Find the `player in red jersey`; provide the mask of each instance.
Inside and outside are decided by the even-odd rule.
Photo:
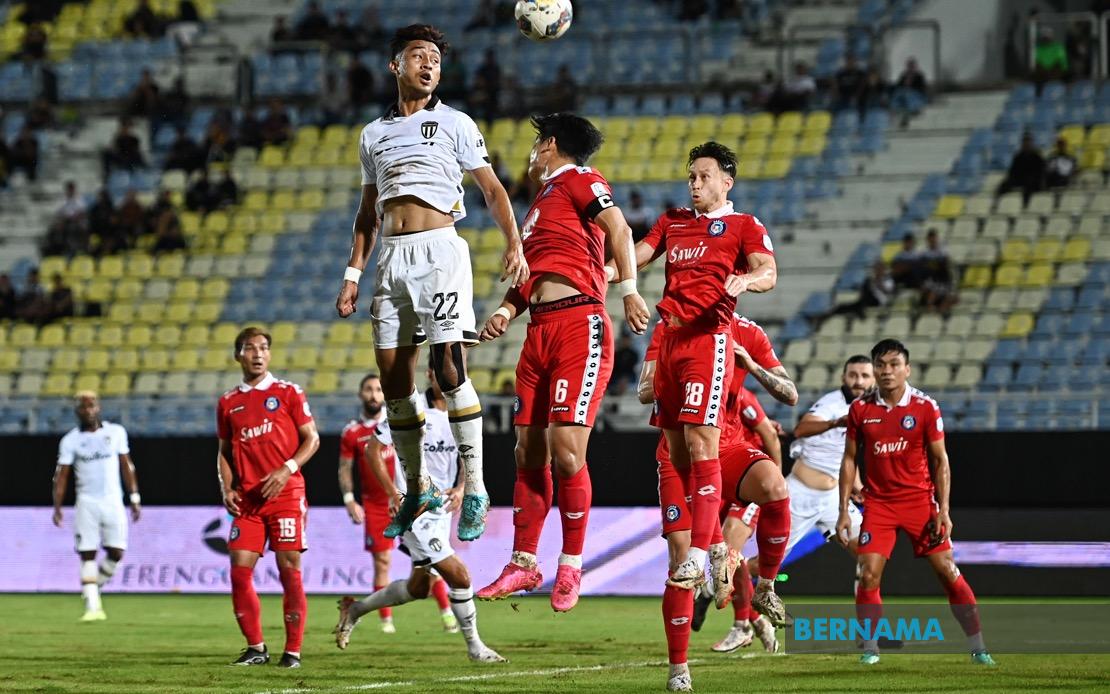
[[[629,328],[643,334],[650,315],[636,288],[636,273],[629,225],[613,200],[608,181],[586,163],[602,143],[602,135],[588,120],[571,114],[557,113],[532,119],[537,133],[528,173],[543,184],[521,228],[525,257],[532,274],[520,290],[511,289],[482,332],[483,341],[501,336],[513,318],[529,309],[531,320],[516,371],[517,394],[515,411],[517,476],[514,491],[514,540],[512,556],[499,577],[476,594],[481,599],[500,599],[520,590],[534,590],[543,580],[535,562],[539,539],[552,499],[552,466],[557,471],[563,542],[550,603],[556,612],[568,611],[577,603],[582,571],[582,554],[592,493],[586,458],[589,433],[612,370],[613,335],[605,304],[607,281],[605,247],[611,248]]]
[[[858,543],[860,579],[855,599],[858,619],[871,619],[873,625],[882,616],[880,581],[899,529],[907,534],[913,544],[915,556],[927,558],[947,594],[952,611],[968,638],[973,663],[991,666],[995,664],[984,645],[974,593],[954,562],[950,539],[953,525],[949,514],[950,468],[945,445],[943,420],[938,404],[925,393],[907,384],[911,371],[908,348],[895,339],[883,339],[871,351],[878,386],[850,404],[844,452],[839,476],[840,512],[836,528],[838,541],[847,548],[851,523],[848,509],[856,477],[856,451],[862,448],[864,459],[863,493],[865,505]],[[877,641],[865,641],[860,663],[871,665],[880,662]]]
[[[259,599],[253,587],[253,569],[267,544],[274,551],[283,589],[283,607],[286,641],[280,667],[300,667],[300,652],[308,609],[301,577],[301,553],[307,549],[305,530],[307,511],[304,480],[300,470],[317,451],[320,441],[305,394],[297,384],[276,379],[269,371],[271,336],[257,327],[247,327],[236,336],[234,354],[242,369],[243,383],[222,395],[217,405],[218,471],[225,509],[234,517],[229,538],[233,608],[247,646],[235,665],[264,665],[270,658],[263,639]]]
[[[727,513],[726,528],[731,536],[727,545],[717,518],[710,542],[718,607],[723,607],[734,590],[739,587],[740,601],[751,605],[750,581],[738,553],[747,537],[738,526],[755,526],[756,500],[771,509],[772,522],[768,525],[781,535],[762,531],[756,536],[759,544],[782,557],[783,536],[789,533],[788,498],[780,467],[744,433],[745,404],[743,383],[747,373],[752,373],[775,398],[792,405],[797,402],[797,391],[786,370],[779,361],[764,331],[754,322],[733,313],[730,325],[736,372],[729,386],[721,419],[722,463],[725,480],[721,511]],[[660,501],[663,514],[663,532],[668,542],[671,575],[688,555],[692,530],[691,509],[695,486],[689,466],[683,468],[670,459],[667,437],[661,435],[657,452],[660,480]],[[686,657],[693,618],[694,589],[675,585],[669,580],[664,593],[663,611],[671,668],[668,688],[681,690],[692,686]],[[660,323],[645,356],[638,393],[642,402],[652,402],[657,381],[656,362],[664,337]],[[769,651],[778,648],[770,618],[755,622],[756,631]],[[782,515],[784,508],[787,515],[784,529]]]
[[[663,297],[657,307],[664,321],[655,381],[656,411],[651,422],[664,430],[675,464],[682,469],[691,464],[696,491],[692,505],[691,546],[688,555],[668,579],[675,586],[693,589],[703,580],[705,563],[721,500],[720,417],[733,370],[732,343],[729,326],[737,295],[746,292],[764,292],[773,289],[778,276],[771,241],[764,226],[752,215],[736,213],[727,198],[738,164],[734,153],[719,143],[708,142],[691,149],[688,162],[692,208],[666,210],[636,249],[638,266],[647,263],[661,255],[666,254],[666,283]],[[761,581],[755,599],[766,604],[763,611],[779,612],[771,581]],[[788,524],[779,534],[788,535]]]
[[[364,548],[373,556],[375,592],[389,584],[391,556],[395,540],[386,538],[383,533],[391,518],[389,511],[390,496],[378,481],[367,459],[368,455],[382,457],[383,468],[392,480],[396,466],[396,458],[392,446],[382,444],[375,435],[378,425],[384,418],[384,398],[379,376],[375,373],[369,373],[361,380],[358,394],[362,404],[360,418],[349,422],[343,429],[340,440],[339,485],[345,506],[353,523],[365,525]],[[446,632],[455,633],[458,629],[457,621],[451,612],[446,583],[435,579],[431,590],[438,603]],[[391,607],[379,609],[382,632],[395,633]],[[356,459],[359,464],[359,473],[361,504],[354,498],[352,470]]]

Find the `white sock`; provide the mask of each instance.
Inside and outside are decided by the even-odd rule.
[[[95,560],[85,560],[81,562],[81,568],[80,572],[82,585],[82,594],[85,601],[86,611],[96,611],[102,608],[99,591],[97,583],[98,575],[98,569]]]
[[[451,431],[458,446],[459,456],[463,465],[465,487],[464,494],[486,495],[483,474],[483,424],[481,404],[471,380],[467,380],[454,390],[443,392],[446,400]]]
[[[356,618],[384,607],[391,607],[411,602],[415,599],[407,589],[407,579],[400,579],[392,582],[385,587],[351,605],[350,609]]]
[[[450,607],[456,618],[462,633],[470,650],[480,647],[482,643],[478,633],[477,625],[476,610],[473,600],[473,592],[471,588],[457,589],[452,588],[449,592]]]
[[[674,677],[681,674],[688,674],[689,670],[688,663],[682,663],[678,664],[670,664],[670,677]]]
[[[582,555],[569,555],[561,553],[558,560],[558,565],[568,565],[578,569],[582,568]]]
[[[746,630],[751,628],[751,624],[750,624],[749,620],[734,620],[733,628],[741,628]]]
[[[257,644],[248,644],[248,648],[258,651],[264,651],[266,647],[264,642]]]
[[[687,560],[693,560],[704,569],[705,565],[706,565],[707,551],[704,549],[696,547],[690,547],[687,556]]]
[[[970,651],[972,653],[986,651],[986,649],[983,637],[982,632],[977,633],[967,637]]]
[[[396,453],[405,471],[408,493],[417,494],[428,487],[428,475],[423,455],[424,427],[425,418],[423,404],[415,389],[407,398],[387,401],[387,410],[389,425]]]
[[[535,554],[519,551],[513,551],[511,555],[511,563],[515,564],[524,568],[535,569],[537,565],[537,558]]]
[[[109,582],[117,569],[118,562],[110,558],[105,558],[101,563],[99,567],[98,585],[103,586]]]

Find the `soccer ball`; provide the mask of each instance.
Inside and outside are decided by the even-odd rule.
[[[547,41],[559,38],[570,28],[573,17],[573,10],[570,0],[518,0],[515,5],[514,14],[519,30],[526,38],[536,41]]]

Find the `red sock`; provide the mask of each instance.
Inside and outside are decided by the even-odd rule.
[[[753,619],[750,605],[753,592],[752,582],[746,561],[741,561],[733,577],[734,589],[732,595],[732,603],[734,614],[734,619],[738,621]]]
[[[862,623],[870,618],[873,631],[883,613],[882,602],[879,588],[871,589],[866,589],[861,585],[857,590],[855,602],[856,608],[857,619]]]
[[[383,607],[378,610],[380,620],[386,620],[392,618],[392,607]],[[373,592],[376,592],[385,588],[387,584],[382,585],[378,585],[374,586]]]
[[[687,662],[687,653],[691,630],[691,624],[693,609],[693,591],[667,585],[663,596],[662,607],[670,664],[682,664]]]
[[[448,588],[446,583],[443,579],[435,581],[433,585],[432,590],[433,595],[441,611],[449,609],[450,605],[448,594]]]
[[[286,635],[285,652],[299,654],[301,650],[307,614],[307,602],[302,582],[302,574],[299,569],[283,568],[279,571],[283,589],[283,609]]]
[[[253,568],[242,566],[231,566],[232,597],[234,613],[242,633],[246,639],[248,645],[256,645],[264,642],[261,621],[261,612],[259,599],[253,585]]]
[[[789,497],[760,505],[760,516],[756,531],[759,560],[759,574],[761,578],[772,580],[777,576],[784,557],[791,526]]]
[[[722,481],[720,459],[711,459],[692,463],[693,484],[691,546],[707,551],[714,534],[714,525],[719,529],[719,516]]]
[[[961,625],[965,635],[970,636],[980,633],[981,629],[976,599],[972,590],[961,574],[954,582],[944,585],[953,615]]]
[[[730,503],[723,500],[722,501],[718,515],[718,523],[713,526],[712,533],[710,540],[710,545],[716,545],[724,542],[724,539],[722,527],[728,516],[727,514]]]
[[[583,464],[579,471],[569,478],[560,477],[558,482],[559,486],[558,501],[563,536],[562,551],[564,555],[581,556],[583,550],[592,496],[592,484],[588,469],[588,464]]]
[[[533,554],[537,553],[539,540],[546,517],[552,505],[552,495],[553,487],[550,466],[545,466],[538,469],[522,469],[518,467],[513,499],[514,512],[513,521],[515,527],[513,550]]]

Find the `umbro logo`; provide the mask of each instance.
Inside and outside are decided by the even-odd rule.
[[[706,485],[698,489],[697,494],[701,496],[706,496],[711,495],[717,492],[717,488],[713,485]]]
[[[573,520],[577,520],[583,518],[586,512],[564,512],[564,516],[569,519]]]

